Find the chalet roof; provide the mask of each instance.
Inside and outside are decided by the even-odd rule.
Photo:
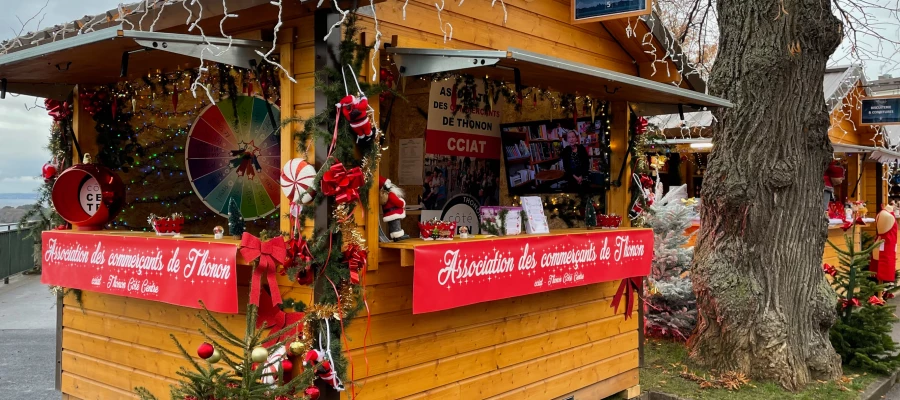
[[[121,26],[128,30],[137,30],[164,31],[179,26],[184,26],[190,15],[196,17],[200,8],[193,6],[176,5],[172,0],[148,0],[120,6],[100,14],[88,15],[76,20],[66,22],[42,29],[36,32],[28,32],[11,39],[0,41],[0,55],[11,53],[107,28]],[[252,7],[270,3],[266,0],[233,0],[228,3],[228,12],[232,13]],[[208,2],[202,5],[203,20],[224,15],[223,3]],[[164,8],[166,13],[161,17],[157,18]]]

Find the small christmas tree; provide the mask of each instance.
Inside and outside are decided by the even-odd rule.
[[[234,199],[235,198],[229,198],[228,216],[229,233],[236,239],[240,239],[245,230],[245,226],[243,217],[239,207]]]
[[[870,235],[863,233],[861,250],[856,249],[851,235],[845,235],[845,247],[839,247],[829,241],[828,244],[838,253],[841,267],[837,268],[824,264],[823,271],[834,278],[831,284],[838,297],[836,306],[839,319],[831,329],[830,336],[832,344],[845,365],[883,374],[890,373],[900,366],[900,356],[894,354],[898,351],[897,343],[893,341],[890,335],[892,324],[899,319],[894,315],[896,306],[886,304],[885,300],[893,297],[897,287],[887,290],[885,284],[880,284],[872,278],[875,274],[868,269],[871,253],[882,242],[875,242]]]
[[[593,200],[589,197],[585,199],[586,206],[585,207],[585,226],[589,229],[597,226],[597,218],[596,211],[593,205]]]
[[[690,237],[684,233],[690,227],[695,214],[694,208],[683,204],[676,196],[668,196],[651,206],[646,216],[646,225],[654,230],[654,254],[651,273],[648,277],[648,293],[645,304],[645,325],[646,333],[651,336],[672,338],[678,340],[686,340],[695,327],[697,316],[696,301],[689,272],[693,257],[693,247],[686,247]]]
[[[202,353],[205,346],[216,353],[200,354],[207,359],[198,363],[174,336],[170,335],[184,358],[189,361],[193,369],[182,368],[178,373],[182,380],[171,387],[171,396],[172,400],[227,399],[261,400],[306,398],[301,396],[295,397],[302,382],[307,382],[309,378],[304,379],[300,376],[285,382],[284,377],[291,372],[283,370],[285,363],[280,359],[269,359],[268,355],[285,346],[285,341],[277,341],[271,346],[263,345],[297,328],[297,322],[265,337],[263,331],[255,328],[258,315],[258,307],[248,303],[246,318],[246,331],[243,339],[230,332],[204,307],[203,312],[198,315],[204,325],[212,331],[212,336],[201,329],[200,332],[211,345],[205,343],[197,353]],[[155,400],[158,399],[145,388],[139,387],[134,390],[142,400]],[[221,360],[224,366],[215,365]]]

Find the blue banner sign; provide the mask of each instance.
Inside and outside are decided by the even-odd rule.
[[[900,124],[900,97],[894,97],[892,98],[868,98],[862,100],[861,112],[861,124],[867,124],[890,125]]]

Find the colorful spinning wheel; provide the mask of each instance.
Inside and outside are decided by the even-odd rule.
[[[278,209],[281,197],[280,178],[280,110],[259,97],[239,96],[235,99],[226,99],[203,109],[191,127],[185,151],[187,173],[195,192],[210,209],[222,216],[227,216],[230,197],[235,199],[245,220],[252,220],[264,217]]]

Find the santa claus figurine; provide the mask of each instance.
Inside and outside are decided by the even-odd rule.
[[[406,217],[405,208],[406,202],[403,198],[404,194],[402,190],[384,177],[379,177],[380,201],[383,211],[383,221],[388,224],[389,235],[392,240],[399,241],[410,238],[405,233],[401,226],[401,220]]]

